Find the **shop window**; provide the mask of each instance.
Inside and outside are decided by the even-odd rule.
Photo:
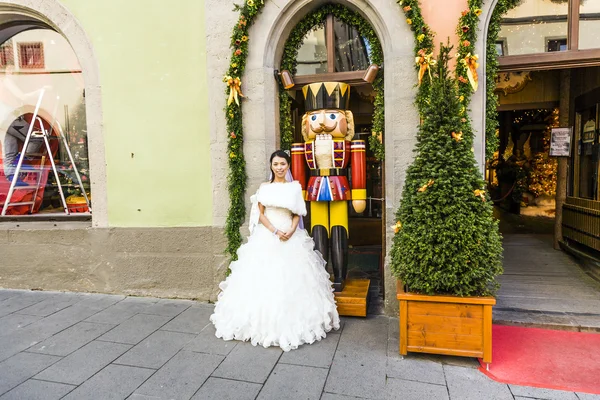
[[[502,39],[498,39],[495,44],[496,50],[496,52],[498,56],[504,56],[508,55],[506,43],[506,39],[504,38]]]
[[[598,121],[597,106],[593,105],[577,113],[577,159],[578,161],[576,166],[578,178],[576,182],[578,188],[576,196],[587,199],[598,200]]]
[[[5,68],[5,67],[10,65],[14,65],[13,42],[10,40],[6,42],[1,46],[0,47],[0,68]]]
[[[369,53],[370,45],[367,39],[359,35],[358,31],[355,26],[348,25],[334,18],[335,53],[335,72],[340,72],[365,70],[370,66]]]
[[[296,76],[313,75],[340,72],[365,71],[369,67],[371,48],[367,38],[360,36],[356,27],[344,23],[333,16],[329,14],[322,26],[317,26],[304,37],[303,42],[298,52]]]
[[[511,55],[542,53],[549,51],[547,48],[546,38],[551,37],[567,37],[568,27],[567,21],[568,7],[568,2],[556,2],[545,0],[526,0],[521,2],[518,6],[507,12],[502,21],[500,36],[507,38],[508,48]]]
[[[582,1],[581,1],[579,9],[579,49],[589,49],[600,48],[600,0],[588,0]]]
[[[547,51],[550,52],[566,51],[568,49],[567,46],[567,39],[565,38],[555,38],[553,39],[547,39]]]
[[[325,34],[325,27],[321,27],[308,33],[305,37],[303,43],[298,52],[297,61],[297,75],[307,75],[323,73],[327,72],[327,50]]]
[[[43,44],[38,42],[39,43],[19,43],[19,53],[20,69],[43,69],[45,65],[44,60],[44,53]]]
[[[89,214],[91,198],[89,172],[84,83],[80,65],[69,43],[61,34],[49,29],[24,29],[12,37],[12,42],[17,43],[18,65],[9,66],[0,71],[0,172],[0,210],[3,216],[13,218],[29,214],[41,216]],[[39,101],[39,113],[34,119],[34,111]],[[29,137],[29,145],[24,149],[24,143]],[[2,47],[10,47],[5,42]]]

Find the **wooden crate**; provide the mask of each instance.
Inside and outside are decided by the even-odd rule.
[[[400,354],[405,355],[409,352],[417,352],[482,358],[485,363],[492,363],[492,307],[497,301],[492,297],[480,297],[434,296],[416,294],[404,291],[402,283],[398,281],[397,288],[397,296],[400,308],[400,346],[399,350]]]
[[[355,316],[366,317],[368,305],[368,293],[370,285],[370,279],[347,279],[342,292],[336,292],[334,293],[337,304],[338,313],[343,316]]]

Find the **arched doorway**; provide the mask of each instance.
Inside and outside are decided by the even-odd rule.
[[[501,68],[496,79],[499,99],[497,134],[500,144],[493,160],[488,160],[487,179],[496,204],[504,239],[505,271],[498,297],[495,319],[514,322],[557,325],[564,329],[589,326],[588,317],[600,315],[600,303],[589,298],[598,296],[598,287],[566,253],[598,257],[600,248],[600,206],[597,186],[598,166],[595,162],[597,143],[597,110],[600,73],[596,35],[600,1],[525,0],[517,3],[505,14],[499,16],[499,34],[487,48],[495,48]],[[485,112],[485,101],[479,93],[474,99],[475,113]],[[487,31],[496,2],[487,11]],[[555,242],[568,253],[558,252],[552,248]]]
[[[385,192],[384,223],[382,228],[386,233],[383,247],[385,256],[391,247],[392,233],[391,227],[394,223],[394,213],[398,206],[405,173],[412,158],[412,149],[416,142],[416,127],[419,122],[418,114],[414,106],[415,86],[413,44],[411,31],[396,3],[365,0],[336,1],[357,13],[371,24],[382,45],[385,61],[385,146],[388,152],[384,162],[385,174]],[[249,197],[268,176],[267,162],[269,154],[279,146],[279,115],[278,84],[273,76],[278,69],[285,43],[293,27],[309,13],[328,1],[289,0],[281,3],[266,2],[255,24],[250,28],[248,46],[248,57],[242,82],[244,94],[244,149],[248,174],[247,205]],[[214,208],[212,217],[216,226],[224,226],[228,206],[223,200],[226,178],[225,159],[227,139],[223,134],[225,130],[225,120],[217,117],[211,125],[211,162],[219,167],[212,170]],[[209,91],[216,93],[222,92],[222,74],[229,67],[226,50],[227,40],[219,40],[222,46],[208,57]],[[391,316],[397,312],[397,302],[394,296],[396,288],[387,261],[384,261],[385,312]],[[206,29],[216,41],[230,36],[230,26],[217,19],[207,20]],[[217,116],[222,115],[222,103],[210,102],[211,114]]]
[[[380,145],[372,139],[377,116],[382,114],[383,106],[381,101],[376,102],[377,96],[382,94],[383,72],[376,81],[374,72],[371,79],[365,79],[369,70],[373,72],[383,64],[379,39],[371,34],[372,28],[366,21],[343,6],[328,5],[307,16],[300,24],[308,30],[302,39],[294,60],[290,62],[287,50],[281,68],[291,68],[296,70],[293,80],[295,84],[285,92],[291,99],[290,115],[281,114],[280,119],[288,119],[293,127],[293,143],[303,143],[301,120],[305,113],[303,87],[310,84],[327,81],[338,81],[350,84],[350,104],[355,132],[353,140],[363,140],[366,144],[366,211],[359,213],[349,206],[349,233],[348,270],[347,279],[366,279],[370,280],[369,293],[369,313],[383,313],[383,252],[384,234],[382,230],[384,213],[384,165],[377,152]],[[293,37],[286,43],[286,49],[295,48],[297,43]],[[305,219],[305,226],[312,226],[310,213]],[[310,26],[308,20],[315,25]],[[292,36],[297,36],[294,30]]]
[[[78,22],[58,1],[50,0],[38,8],[26,1],[16,1],[0,5],[0,66],[3,89],[2,108],[0,118],[0,134],[3,146],[3,161],[11,158],[11,151],[6,158],[6,138],[10,139],[7,147],[12,147],[12,137],[16,136],[17,160],[23,155],[23,164],[14,185],[36,186],[30,197],[38,193],[37,203],[27,211],[20,211],[18,206],[7,207],[6,214],[15,217],[23,214],[38,219],[53,213],[53,209],[57,208],[66,214],[63,201],[56,203],[57,181],[61,183],[65,200],[71,196],[68,202],[72,212],[67,208],[68,214],[82,216],[84,207],[78,207],[76,197],[84,192],[88,194],[94,193],[94,212],[91,218],[93,227],[107,226],[105,159],[101,124],[100,89],[97,63],[90,44]],[[37,122],[31,130],[34,150],[37,146],[43,151],[23,151],[23,145],[29,129],[24,129],[24,134],[8,137],[6,133],[26,119],[21,117],[34,113],[39,101],[38,114],[42,123]],[[35,142],[44,142],[40,135],[43,125],[48,125],[47,133],[51,148],[57,147],[53,157],[49,156],[45,145],[35,146]],[[13,171],[8,162],[4,163],[2,182],[6,181],[7,167],[9,175]],[[45,186],[38,183],[37,175],[47,177]],[[15,189],[15,196],[9,202],[18,202],[19,192],[23,189]],[[50,158],[54,161],[57,172],[53,172]],[[73,169],[73,163],[77,168],[77,175]]]

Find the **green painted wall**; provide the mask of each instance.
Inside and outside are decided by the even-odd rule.
[[[92,42],[99,66],[102,91],[103,127],[106,149],[109,226],[204,226],[212,224],[212,201],[209,142],[208,98],[206,76],[206,49],[204,23],[204,0],[179,0],[167,3],[162,0],[61,0],[78,20]]]

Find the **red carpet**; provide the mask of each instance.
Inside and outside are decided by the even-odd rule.
[[[511,326],[493,325],[493,346],[492,361],[487,372],[483,363],[480,370],[491,378],[500,382],[527,386],[587,393],[600,394],[600,334],[551,330]]]

